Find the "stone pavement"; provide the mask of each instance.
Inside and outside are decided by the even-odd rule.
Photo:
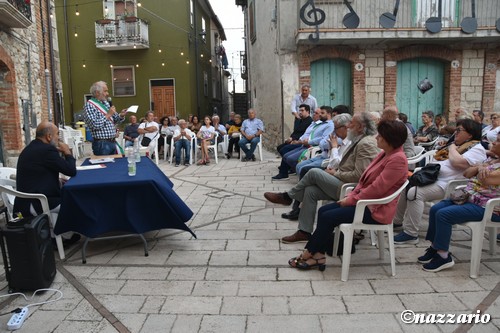
[[[147,233],[149,256],[144,257],[141,241],[134,238],[120,240],[91,242],[88,247],[87,264],[82,264],[80,256],[81,243],[67,249],[67,259],[57,264],[58,272],[52,287],[63,291],[64,297],[59,301],[30,308],[30,314],[19,332],[79,332],[340,332],[466,332],[499,332],[500,325],[500,248],[495,256],[488,254],[485,239],[480,275],[477,279],[469,279],[470,244],[470,230],[460,227],[454,230],[451,250],[457,264],[451,269],[436,273],[424,272],[415,260],[429,244],[423,240],[423,231],[419,245],[396,247],[397,277],[391,277],[388,252],[382,261],[378,259],[378,250],[370,245],[369,236],[362,240],[353,256],[348,283],[340,281],[340,259],[328,257],[326,271],[298,271],[287,266],[288,259],[299,254],[304,244],[282,244],[278,239],[295,231],[298,223],[281,219],[280,215],[290,208],[267,203],[263,196],[264,191],[284,191],[296,183],[296,175],[288,181],[272,182],[271,177],[276,174],[279,161],[272,153],[266,152],[264,162],[241,162],[235,159],[220,159],[218,165],[181,167],[176,168],[166,162],[160,161],[160,167],[174,183],[176,191],[194,212],[194,217],[188,223],[199,238],[194,240],[188,233],[174,230],[164,230]],[[404,324],[400,316],[402,311],[411,310],[420,313],[466,314],[476,313],[476,308],[492,317],[488,324],[463,325],[455,324]],[[48,291],[31,302],[15,296],[0,299],[0,312],[4,313],[20,306],[57,297]],[[0,332],[5,332],[10,315],[0,316]],[[2,274],[0,295],[7,292],[5,278]]]

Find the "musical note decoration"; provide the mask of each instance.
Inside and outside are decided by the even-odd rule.
[[[400,2],[400,0],[396,0],[395,7],[394,5],[393,13],[387,12],[386,12],[381,15],[379,19],[379,23],[382,27],[386,29],[393,28],[395,25],[398,11]]]
[[[319,41],[319,25],[325,21],[326,15],[324,11],[320,9],[315,6],[314,0],[307,0],[305,4],[301,8],[299,13],[301,21],[305,24],[309,26],[315,26],[315,32],[309,35],[309,41],[316,43]]]
[[[472,17],[464,17],[461,23],[461,29],[464,33],[469,34],[470,34],[474,33],[477,29],[478,24],[477,21],[475,13],[475,0],[471,0],[471,11]]]
[[[425,25],[427,30],[431,33],[438,33],[441,31],[442,27],[442,0],[438,0],[438,16],[436,17],[431,17],[426,20]]]
[[[357,14],[353,8],[348,1],[349,0],[343,0],[343,2],[348,8],[350,12],[345,15],[342,22],[345,27],[349,29],[355,29],[359,26],[360,20],[359,16]]]

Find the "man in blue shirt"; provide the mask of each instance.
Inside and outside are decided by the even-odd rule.
[[[331,119],[333,110],[328,106],[321,106],[320,120],[318,122],[311,124],[310,129],[301,137],[299,141],[302,145],[295,149],[290,151],[283,156],[279,169],[279,174],[271,178],[274,180],[284,180],[288,179],[288,174],[289,170],[294,170],[302,153],[311,146],[324,145],[333,131],[334,125]]]
[[[260,119],[256,118],[256,111],[253,109],[248,109],[248,116],[249,118],[243,121],[240,131],[242,137],[239,141],[238,145],[245,154],[242,159],[242,161],[255,161],[254,152],[257,146],[260,141],[260,136],[264,131],[264,127],[263,123]],[[250,149],[245,145],[250,142]]]

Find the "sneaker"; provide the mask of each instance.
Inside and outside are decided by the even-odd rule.
[[[251,161],[256,161],[256,159],[255,155],[252,155],[251,157]]]
[[[272,177],[272,180],[280,181],[281,180],[287,180],[289,179],[288,175],[284,176],[280,174],[277,175]]]
[[[190,166],[189,162],[185,162],[184,165],[185,166]]]
[[[177,163],[176,162],[175,167],[179,167],[179,164]]]
[[[284,237],[281,239],[282,243],[289,244],[289,243],[293,243],[308,242],[311,235],[310,234],[300,230],[297,230],[295,233],[289,236]]]
[[[449,254],[448,252],[448,257],[446,259],[441,257],[437,252],[436,252],[430,262],[423,265],[423,270],[431,272],[437,272],[451,267],[455,264],[453,259],[450,252]]]
[[[419,263],[425,264],[431,261],[434,256],[437,252],[438,251],[430,246],[424,251],[426,251],[424,255],[419,257],[417,259]]]
[[[228,153],[226,153],[225,156],[227,159],[230,159],[231,157],[232,156]]]
[[[411,244],[413,245],[418,244],[419,240],[419,238],[418,237],[414,237],[407,234],[404,231],[398,234],[399,235],[394,236],[394,244],[399,244],[397,245],[406,244]]]

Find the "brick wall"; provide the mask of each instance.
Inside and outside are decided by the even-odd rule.
[[[484,67],[485,54],[484,50],[478,49],[479,50],[463,50],[462,74],[461,95],[462,107],[469,111],[481,108]]]
[[[485,114],[485,120],[489,119],[489,115],[494,112],[495,97],[496,83],[497,77],[496,79],[497,72],[500,67],[500,47],[494,49],[488,49],[485,51],[484,62],[483,88],[482,95],[482,109]],[[500,96],[496,98],[500,100]],[[499,112],[500,110],[495,110]]]

